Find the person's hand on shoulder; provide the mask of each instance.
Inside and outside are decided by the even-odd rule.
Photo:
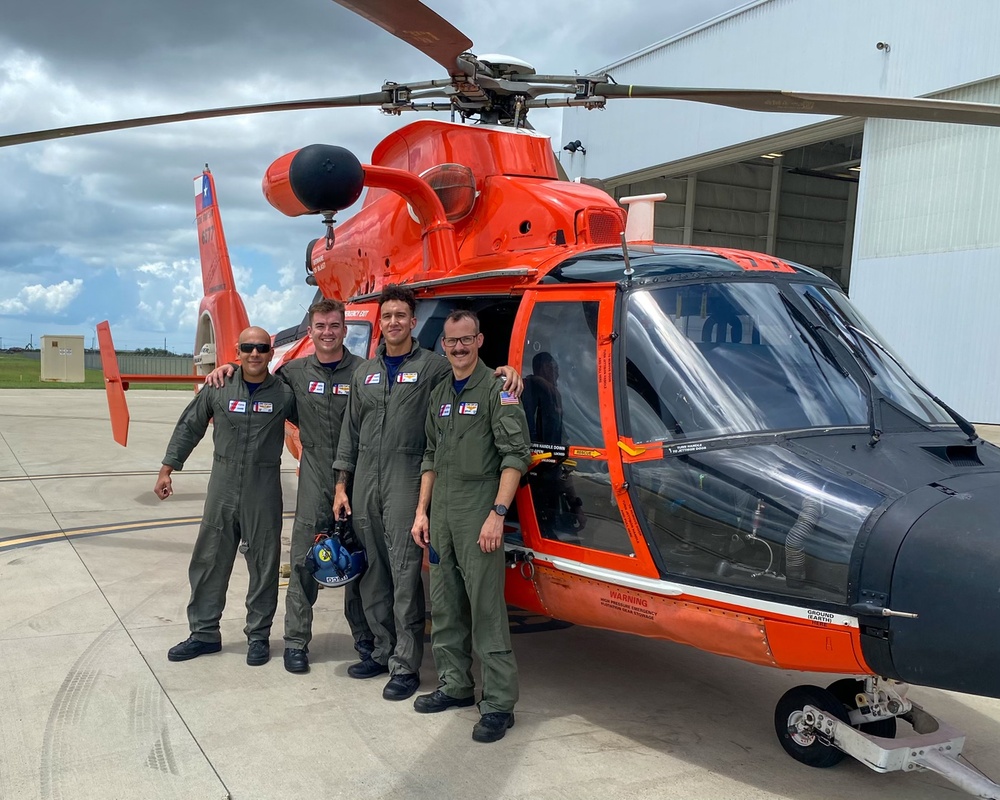
[[[205,384],[215,388],[220,388],[224,385],[225,381],[235,373],[235,367],[230,363],[226,363],[219,366],[205,377]]]
[[[494,375],[497,377],[502,377],[504,380],[503,390],[511,394],[515,397],[520,397],[524,387],[522,377],[510,364],[495,370]]]

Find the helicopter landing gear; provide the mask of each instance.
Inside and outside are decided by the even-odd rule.
[[[982,774],[957,760],[965,743],[964,734],[936,718],[905,697],[907,685],[878,678],[836,680],[828,689],[807,685],[794,687],[782,696],[775,709],[775,729],[782,746],[789,755],[808,766],[824,768],[834,766],[848,754],[877,772],[929,770],[939,774],[959,788],[977,797],[1000,800],[1000,786]],[[895,734],[897,716],[912,725],[913,735],[897,738],[878,733]]]
[[[848,711],[842,703],[829,691],[817,686],[801,685],[788,690],[778,702],[775,712],[775,729],[782,747],[793,758],[811,767],[822,768],[831,767],[842,761],[846,753],[834,746],[830,732],[815,725],[815,719],[808,710],[814,708],[845,723],[849,721]]]
[[[881,738],[894,738],[897,730],[896,714],[904,712],[905,699],[894,691],[890,694],[878,684],[885,683],[874,678],[862,679],[845,678],[831,683],[828,689],[848,710],[852,726],[865,733]],[[884,714],[884,718],[877,718]]]

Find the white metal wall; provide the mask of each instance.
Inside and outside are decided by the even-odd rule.
[[[869,120],[866,125],[850,292],[862,310],[928,387],[974,421],[1000,423],[1000,193],[1000,131],[976,128]],[[877,0],[758,0],[710,23],[653,46],[608,68],[618,82],[686,86],[783,89],[908,96],[938,94],[964,86],[943,96],[1000,103],[1000,49],[995,42],[1000,26],[1000,3],[995,0]],[[616,183],[684,173],[685,164],[731,161],[768,151],[768,143],[781,141],[783,148],[818,139],[812,127],[827,117],[754,113],[679,102],[614,101],[603,111],[567,110],[563,119],[563,140],[581,139],[587,155],[561,153],[568,174],[603,178]]]
[[[934,0],[759,0],[701,27],[655,45],[607,68],[618,82],[697,87],[759,88],[909,96],[925,95],[1000,75],[1000,52],[995,37],[1000,28],[1000,4],[993,0],[958,0],[952,4]],[[680,102],[611,100],[604,111],[566,110],[563,117],[563,141],[582,140],[587,155],[562,153],[562,161],[571,177],[582,175],[612,179],[701,154],[771,137],[814,124],[825,117],[756,113]],[[878,42],[888,42],[888,50],[875,48]]]
[[[866,127],[854,258],[850,293],[855,302],[929,387],[960,412],[980,422],[1000,423],[1000,302],[1000,129],[870,120]],[[946,94],[949,98],[1000,103],[1000,81],[994,80]]]

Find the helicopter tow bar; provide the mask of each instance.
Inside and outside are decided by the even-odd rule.
[[[832,692],[816,686],[798,686],[788,691],[777,704],[775,716],[776,731],[786,752],[801,763],[816,767],[828,767],[840,762],[846,753],[878,773],[928,771],[937,773],[962,790],[978,798],[1000,800],[1000,786],[978,771],[958,760],[965,742],[965,734],[935,717],[918,705],[907,700],[902,707],[893,703],[895,692],[889,691],[889,709],[896,708],[902,713],[882,714],[883,718],[854,727],[858,719],[871,718],[868,714],[846,706]],[[913,728],[913,735],[892,738],[896,717],[906,720]],[[881,737],[871,731],[876,730],[890,735]]]

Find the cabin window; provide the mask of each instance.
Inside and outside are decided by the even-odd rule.
[[[348,322],[344,345],[351,353],[365,359],[370,358],[369,347],[370,349],[372,327],[370,323],[364,322]]]
[[[540,301],[532,308],[521,368],[525,386],[522,400],[527,417],[533,452],[548,456],[529,471],[528,481],[541,535],[546,538],[628,556],[633,551],[613,493],[606,457],[571,457],[570,448],[577,447],[606,453],[601,421],[597,365],[597,320],[600,303],[575,301]]]

